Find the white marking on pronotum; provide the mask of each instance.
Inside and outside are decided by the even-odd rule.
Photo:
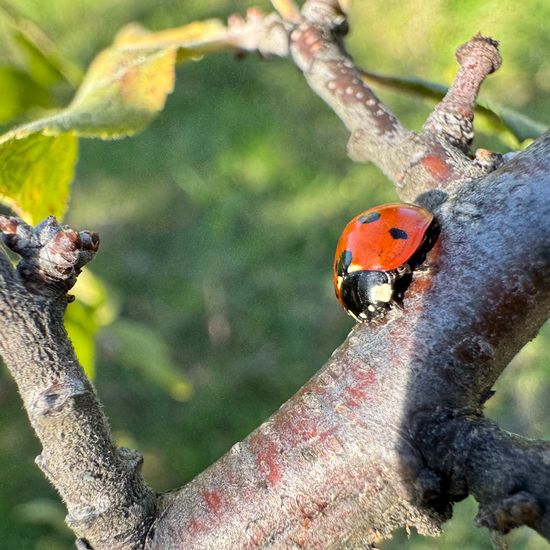
[[[388,282],[383,284],[377,285],[373,288],[372,293],[373,298],[377,302],[383,302],[387,303],[391,301],[393,292],[391,285]]]

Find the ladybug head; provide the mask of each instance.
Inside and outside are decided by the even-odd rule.
[[[341,294],[341,300],[343,305],[347,312],[357,320],[363,322],[369,322],[380,318],[386,313],[394,299],[394,288],[397,274],[393,271],[376,271],[364,270],[350,273],[345,278],[342,283]]]

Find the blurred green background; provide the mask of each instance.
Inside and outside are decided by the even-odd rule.
[[[240,62],[223,53],[180,68],[176,88],[160,117],[140,136],[115,142],[83,140],[67,222],[101,232],[101,252],[90,268],[97,279],[87,278],[70,313],[71,333],[90,371],[95,364],[95,383],[119,443],[144,452],[146,480],[158,491],[174,488],[189,480],[246,435],[285,401],[322,365],[353,325],[334,300],[330,273],[334,245],[345,222],[363,208],[396,198],[390,183],[371,165],[353,165],[345,155],[346,132],[333,113],[309,90],[299,72],[286,60],[261,61],[253,55]],[[483,93],[540,121],[550,121],[550,71],[549,2],[540,0],[528,3],[473,0],[423,1],[371,0],[352,4],[350,48],[358,63],[373,70],[400,76],[417,76],[448,84],[455,73],[454,48],[479,31],[499,39],[505,64],[484,86]],[[0,0],[0,123],[5,128],[68,102],[87,64],[124,24],[136,20],[155,30],[244,10],[252,3],[226,0]],[[0,549],[59,550],[73,548],[73,536],[63,525],[64,509],[32,460],[40,452],[13,383],[5,370],[0,371]],[[499,382],[488,412],[506,428],[531,437],[550,438],[550,368],[548,360],[549,327],[521,352]],[[430,539],[398,533],[383,549],[490,548],[489,534],[472,526],[476,504],[469,500],[459,504],[441,539]],[[407,125],[418,130],[432,106],[428,101],[394,92],[378,91]],[[41,38],[55,69],[31,61],[28,45],[14,34],[13,24],[36,34],[38,26],[55,44],[57,51]],[[518,145],[509,132],[480,120],[476,144],[504,152]],[[512,548],[539,549],[547,544],[524,528],[508,537]],[[89,336],[95,331],[95,349]]]

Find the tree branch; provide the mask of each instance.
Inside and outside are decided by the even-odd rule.
[[[482,407],[495,380],[518,350],[533,337],[550,312],[550,259],[547,248],[550,232],[547,216],[550,206],[550,133],[503,168],[482,179],[473,182],[435,211],[442,225],[441,237],[430,259],[433,273],[417,275],[405,298],[405,311],[392,310],[382,326],[358,325],[321,371],[261,427],[188,485],[163,500],[162,512],[148,547],[158,549],[174,545],[179,548],[244,547],[361,548],[389,535],[397,526],[414,526],[422,533],[435,533],[450,513],[450,504],[472,492],[481,502],[480,522],[503,532],[523,521],[548,538],[550,499],[548,445],[507,435],[482,417]],[[508,245],[521,238],[521,246]]]
[[[494,423],[479,416],[458,411],[430,412],[430,418],[424,417],[422,431],[418,434],[417,443],[420,447],[433,449],[429,461],[437,466],[438,470],[443,471],[452,484],[448,491],[454,493],[457,498],[468,493],[472,494],[480,504],[477,520],[478,525],[505,534],[515,527],[528,525],[550,540],[550,511],[548,507],[550,484],[548,457],[550,453],[550,442],[532,441],[501,431]]]
[[[296,65],[300,68],[313,91],[328,103],[353,135],[350,144],[350,156],[357,160],[372,160],[394,181],[401,180],[401,175],[408,166],[412,148],[416,151],[417,147],[414,143],[414,134],[406,129],[363,81],[360,70],[356,68],[343,46],[341,33],[347,31],[346,26],[342,26],[342,15],[337,2],[310,2],[305,4],[301,23],[290,32],[291,52]]]
[[[442,226],[441,239],[432,253],[432,274],[417,275],[405,299],[405,313],[393,311],[383,326],[358,326],[319,373],[261,427],[186,487],[162,500],[163,511],[147,547],[244,547],[359,548],[389,535],[396,526],[414,526],[422,533],[434,533],[450,513],[450,504],[471,492],[481,501],[480,523],[502,532],[524,522],[548,537],[548,461],[544,459],[547,446],[507,435],[482,417],[482,407],[495,380],[515,353],[532,337],[550,313],[548,239],[550,134],[498,171],[499,157],[484,153],[473,159],[464,153],[471,139],[472,106],[483,78],[499,65],[495,41],[477,37],[462,48],[462,68],[453,87],[418,135],[408,132],[363,83],[341,43],[342,14],[336,1],[306,2],[300,22],[290,31],[292,55],[314,91],[326,100],[352,132],[351,148],[354,158],[374,160],[397,184],[402,197],[409,200],[423,194],[418,200],[433,208]],[[520,237],[522,246],[509,246]],[[452,132],[459,117],[458,133]],[[490,480],[509,480],[499,485]]]
[[[16,272],[0,250],[0,307],[2,322],[0,334],[0,353],[17,384],[31,423],[44,449],[35,461],[61,495],[68,509],[67,523],[78,535],[80,548],[140,548],[155,512],[155,499],[141,478],[140,469],[142,459],[139,453],[126,449],[117,449],[112,440],[107,421],[91,385],[78,362],[63,325],[63,317],[67,301],[66,293],[74,284],[82,266],[93,258],[99,243],[97,235],[89,232],[76,232],[66,227],[60,227],[51,217],[34,229],[15,218],[0,217],[0,226],[6,245],[22,256]]]
[[[498,49],[498,43],[492,39],[483,37],[479,34],[456,51],[456,58],[460,65],[460,69],[451,88],[429,117],[424,127],[424,133],[440,136],[453,146],[468,154],[470,146],[474,136],[473,124],[475,103],[481,84],[488,75],[496,71],[500,66],[502,61]]]
[[[501,156],[484,151],[474,161],[466,154],[472,138],[473,107],[480,86],[485,77],[499,67],[500,61],[496,42],[478,36],[457,51],[457,58],[462,67],[453,86],[445,98],[432,114],[422,132],[418,134],[406,129],[365,83],[362,70],[356,67],[342,44],[342,31],[347,32],[347,25],[343,21],[343,13],[338,0],[309,0],[304,4],[301,23],[290,33],[291,51],[294,61],[302,71],[312,90],[329,104],[351,132],[348,148],[349,157],[357,161],[372,161],[395,183],[402,198],[412,201],[426,188],[438,188],[445,191],[463,181],[484,175],[501,164]]]
[[[315,92],[325,99],[352,132],[350,150],[354,158],[373,160],[397,183],[401,197],[431,207],[441,226],[441,235],[428,259],[432,270],[416,274],[404,300],[404,311],[392,310],[380,325],[358,325],[318,374],[265,423],[187,486],[156,500],[139,475],[139,456],[114,446],[103,413],[78,364],[62,326],[67,291],[84,262],[90,260],[98,245],[94,236],[59,228],[51,221],[35,230],[10,219],[0,221],[9,245],[23,255],[17,274],[0,254],[0,309],[3,313],[0,350],[17,382],[31,421],[45,449],[39,462],[69,507],[69,522],[86,548],[139,548],[145,537],[147,549],[185,548],[365,548],[404,524],[433,535],[450,515],[452,503],[471,493],[480,501],[479,523],[502,533],[526,523],[550,540],[549,444],[511,436],[483,417],[482,409],[496,379],[516,352],[533,336],[550,314],[550,220],[550,133],[503,166],[491,153],[472,158],[466,153],[471,137],[472,107],[482,79],[499,65],[494,41],[478,37],[463,47],[457,81],[418,135],[406,129],[364,84],[341,42],[346,29],[345,14],[336,0],[308,0],[299,14],[290,0],[276,0],[282,16],[269,26],[259,14],[229,24],[244,27],[234,33],[236,48],[270,50],[269,35],[280,48],[281,28],[289,35],[291,54]]]

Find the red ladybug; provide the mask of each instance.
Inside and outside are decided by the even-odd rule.
[[[399,305],[405,291],[412,279],[412,271],[421,265],[438,236],[438,224],[430,212],[414,204],[392,203],[378,206],[367,210],[359,214],[348,223],[341,235],[337,245],[334,264],[334,285],[337,298],[346,312],[360,322],[370,322],[381,318],[394,305]]]

